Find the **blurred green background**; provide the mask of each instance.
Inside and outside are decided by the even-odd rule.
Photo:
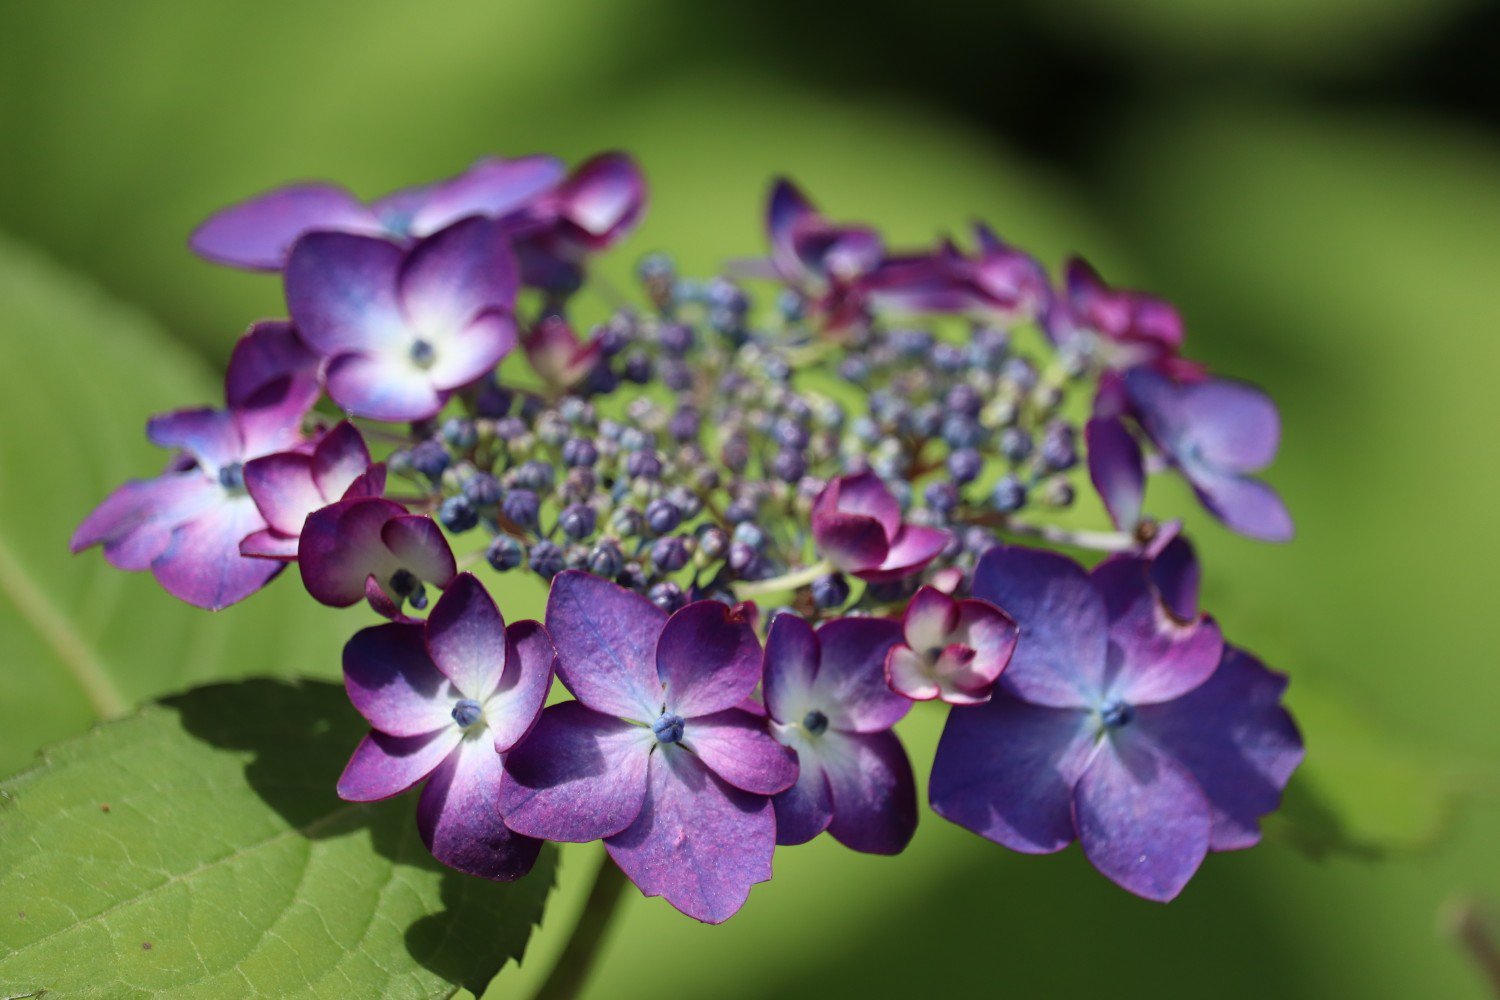
[[[131,702],[210,677],[276,671],[332,675],[352,617],[309,606],[290,582],[214,619],[173,603],[147,580],[65,555],[67,532],[112,483],[159,462],[137,432],[148,411],[213,400],[213,374],[248,321],[280,311],[276,281],[205,266],[183,249],[188,230],[214,207],[292,178],[333,177],[368,195],[454,172],[482,153],[634,151],[654,185],[648,222],[604,267],[620,283],[640,252],[665,247],[694,271],[761,249],[760,201],[772,173],[793,174],[837,217],[878,222],[897,241],[925,241],[978,215],[1051,261],[1081,250],[1113,278],[1154,289],[1183,305],[1193,354],[1266,386],[1284,409],[1284,451],[1271,476],[1299,519],[1294,545],[1263,547],[1190,517],[1207,569],[1207,603],[1232,637],[1290,674],[1312,761],[1291,792],[1298,824],[1278,823],[1261,849],[1211,858],[1180,900],[1164,908],[1135,900],[1092,873],[1078,852],[1024,859],[926,815],[913,847],[899,860],[860,857],[824,841],[777,855],[777,875],[728,926],[701,927],[658,902],[631,898],[591,985],[598,998],[955,995],[1163,997],[1483,997],[1484,981],[1438,924],[1455,894],[1500,899],[1500,616],[1494,612],[1500,343],[1500,5],[1466,0],[1024,0],[1016,3],[702,4],[678,0],[413,4],[135,1],[0,5],[0,420],[0,770],[21,768],[41,744],[86,728],[94,713],[54,658],[79,645]],[[522,997],[556,951],[598,854],[593,846],[566,850],[560,892],[523,968],[504,971],[491,994]],[[930,759],[942,716],[922,709],[903,730],[920,772]],[[502,590],[510,617],[537,611],[536,589]]]

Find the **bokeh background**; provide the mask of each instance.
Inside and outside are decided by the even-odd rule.
[[[1264,547],[1190,519],[1208,569],[1207,602],[1231,636],[1290,673],[1312,760],[1260,850],[1212,857],[1180,900],[1165,908],[1134,900],[1093,873],[1078,852],[1024,859],[926,815],[913,847],[899,860],[859,857],[825,841],[778,854],[777,875],[728,926],[700,927],[657,901],[629,900],[590,988],[597,998],[957,995],[1164,997],[1484,997],[1484,980],[1440,925],[1454,897],[1500,898],[1500,616],[1496,610],[1500,307],[1500,4],[1475,0],[1061,0],[707,4],[676,0],[406,3],[84,1],[0,5],[0,713],[0,770],[21,768],[41,744],[86,728],[93,712],[55,657],[79,648],[118,675],[128,701],[228,673],[333,673],[351,618],[313,607],[288,583],[212,620],[64,548],[69,529],[113,482],[156,465],[138,430],[146,412],[213,399],[213,373],[248,320],[280,312],[276,281],[209,267],[183,249],[189,228],[217,206],[288,179],[331,176],[368,195],[454,172],[482,153],[635,151],[654,184],[649,221],[603,267],[619,283],[643,251],[668,248],[692,271],[760,250],[760,201],[772,173],[795,175],[834,216],[879,223],[895,241],[926,241],[977,216],[1051,261],[1081,250],[1110,277],[1159,291],[1183,306],[1193,355],[1266,386],[1284,408],[1284,452],[1271,475],[1299,519],[1295,544]],[[504,971],[490,994],[522,997],[559,948],[598,851],[568,848],[556,900],[522,967]],[[920,772],[930,759],[942,715],[920,710],[903,729]],[[535,613],[536,592],[500,588],[505,606]]]

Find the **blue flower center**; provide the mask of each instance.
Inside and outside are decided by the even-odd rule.
[[[466,729],[471,726],[483,716],[482,708],[478,702],[472,699],[465,698],[458,701],[452,711],[452,717],[459,726]]]
[[[829,720],[823,712],[814,709],[807,712],[802,723],[803,728],[810,734],[814,736],[820,735],[827,729]]]
[[[412,343],[409,354],[412,360],[416,365],[424,369],[430,367],[435,359],[435,350],[431,343],[423,339],[418,339]]]
[[[1132,721],[1134,714],[1133,707],[1119,700],[1115,700],[1108,703],[1101,708],[1100,713],[1103,724],[1108,728],[1118,728],[1128,724]]]
[[[415,610],[424,609],[428,603],[425,590],[420,579],[408,570],[403,568],[398,570],[389,578],[389,587],[398,604],[407,600]]]
[[[235,462],[221,467],[218,471],[217,477],[220,484],[224,489],[232,491],[242,491],[245,487],[242,463]]]
[[[653,734],[659,743],[670,744],[679,742],[683,737],[685,725],[685,720],[681,716],[674,713],[664,712],[652,725]]]

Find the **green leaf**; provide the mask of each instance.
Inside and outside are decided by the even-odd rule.
[[[6,668],[0,672],[0,774],[24,766],[39,746],[82,730],[97,718],[115,716],[152,697],[207,681],[258,674],[337,674],[341,641],[357,626],[354,619],[308,600],[293,572],[239,606],[212,615],[173,600],[146,574],[124,574],[108,566],[97,552],[70,556],[67,541],[78,522],[122,480],[156,474],[167,456],[146,442],[142,426],[153,411],[222,402],[222,389],[204,367],[142,317],[12,243],[0,238],[0,300],[5,303],[5,341],[13,359],[0,369],[0,521],[0,635],[5,636]]]
[[[532,874],[513,884],[494,883],[449,871],[431,859],[416,833],[412,796],[377,804],[345,804],[333,793],[334,781],[364,729],[339,686],[327,683],[256,680],[200,688],[49,749],[40,764],[0,787],[0,994],[129,997],[447,997],[462,986],[479,993],[507,959],[519,959],[553,882],[556,852],[548,847]]]

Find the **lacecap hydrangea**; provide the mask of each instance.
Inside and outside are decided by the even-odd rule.
[[[152,417],[146,434],[168,454],[161,474],[123,484],[86,518],[71,542],[126,570],[149,571],[174,597],[214,611],[248,598],[292,564],[311,598],[334,607],[366,606],[386,621],[355,631],[342,664],[351,701],[371,726],[336,788],[348,800],[384,799],[420,786],[415,822],[437,860],[474,876],[511,881],[528,872],[543,841],[600,841],[631,882],[700,921],[727,920],[772,873],[775,852],[826,834],[855,851],[899,854],[918,831],[917,781],[896,728],[915,704],[948,714],[928,790],[933,813],[1017,852],[1044,854],[1076,842],[1105,877],[1149,900],[1175,898],[1210,852],[1252,847],[1304,751],[1281,700],[1286,684],[1198,606],[1200,566],[1179,522],[1148,511],[1153,475],[1181,476],[1214,519],[1251,538],[1288,541],[1293,523],[1277,494],[1257,476],[1278,450],[1278,413],[1265,393],[1186,358],[1183,317],[1164,299],[1111,285],[1081,259],[1065,261],[1058,276],[987,226],[930,248],[890,248],[875,228],[831,221],[789,180],[770,185],[765,256],[706,279],[680,274],[668,255],[642,257],[632,304],[591,293],[590,260],[631,233],[647,206],[646,179],[630,156],[610,152],[572,168],[549,156],[483,159],[456,177],[365,201],[330,183],[287,186],[228,207],[200,225],[189,245],[208,261],[277,275],[287,316],[253,324],[231,353],[222,401]],[[500,596],[516,574],[550,584],[545,621],[509,621]],[[1070,507],[1092,491],[1112,524],[1080,529]],[[555,679],[573,697],[546,707]]]

